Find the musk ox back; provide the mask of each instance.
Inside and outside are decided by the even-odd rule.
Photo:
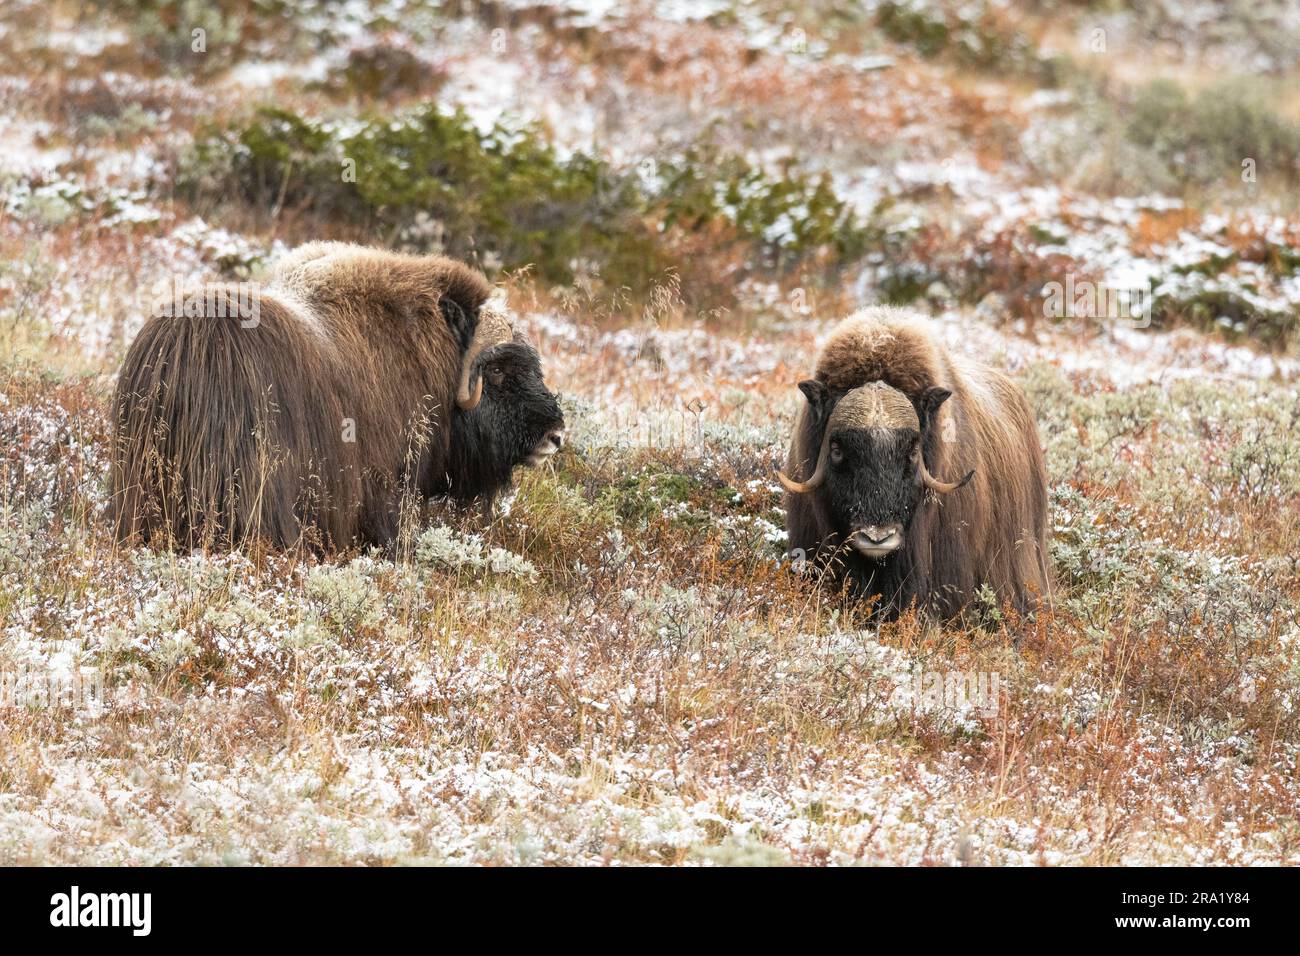
[[[235,544],[255,537],[282,549],[303,542],[318,550],[390,542],[406,495],[489,501],[509,484],[514,465],[535,462],[561,447],[564,423],[554,396],[544,386],[536,352],[512,330],[483,276],[451,259],[402,255],[340,243],[311,243],[285,256],[255,297],[251,320],[247,291],[212,285],[193,298],[201,307],[155,310],[128,350],[113,399],[115,442],[111,478],[111,515],[120,539],[192,547],[208,541]]]
[[[837,327],[818,357],[814,378],[800,383],[806,402],[799,411],[783,481],[790,548],[814,558],[859,595],[878,598],[880,611],[891,616],[913,604],[947,617],[967,606],[983,585],[1021,610],[1030,610],[1049,598],[1050,578],[1046,557],[1047,507],[1046,477],[1034,417],[1021,391],[1002,373],[947,353],[918,317],[901,310],[874,307],[855,314]]]

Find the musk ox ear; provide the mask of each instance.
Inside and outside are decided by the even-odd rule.
[[[820,421],[824,413],[829,392],[825,384],[815,379],[808,379],[801,382],[797,385],[806,398],[814,414],[815,420]]]
[[[478,308],[467,309],[464,304],[448,296],[443,296],[438,303],[441,314],[463,349],[468,347],[478,320]]]
[[[441,313],[463,348],[467,347],[472,340],[478,321],[480,309],[492,294],[492,287],[480,273],[457,261],[439,258],[434,260],[435,278],[442,291],[438,303]]]
[[[917,404],[917,410],[921,433],[925,433],[935,418],[939,409],[952,394],[950,390],[937,386],[928,388],[922,394]]]

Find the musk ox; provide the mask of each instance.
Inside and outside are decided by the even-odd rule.
[[[837,326],[817,359],[814,377],[798,384],[806,400],[799,411],[785,472],[777,474],[786,491],[787,525],[791,553],[806,555],[860,596],[878,598],[878,610],[887,617],[913,605],[947,618],[961,611],[985,584],[1004,602],[1029,611],[1049,598],[1050,576],[1046,558],[1047,508],[1046,476],[1033,414],[1019,388],[1002,373],[949,353],[917,317],[896,308],[868,308]]]
[[[555,396],[545,387],[537,353],[512,327],[481,274],[447,257],[404,255],[341,243],[317,241],[285,255],[253,298],[255,319],[249,319],[249,292],[229,286],[206,286],[199,295],[155,309],[128,350],[113,399],[115,439],[111,477],[111,514],[120,540],[189,547],[212,540],[232,544],[256,538],[282,549],[302,542],[317,550],[388,544],[396,534],[401,503],[413,495],[490,503],[509,483],[514,465],[538,463],[561,448],[565,424]]]

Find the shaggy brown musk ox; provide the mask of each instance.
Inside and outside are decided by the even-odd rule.
[[[799,412],[784,474],[790,550],[813,558],[860,596],[879,598],[879,610],[889,617],[914,604],[946,618],[960,612],[986,584],[1000,601],[1028,611],[1049,598],[1046,475],[1034,417],[1021,390],[1002,373],[947,352],[917,316],[896,308],[869,308],[849,317],[834,330],[816,362],[815,377],[798,385],[807,400]]]
[[[164,309],[147,320],[128,351],[112,402],[115,440],[111,479],[111,513],[119,539],[188,547],[211,541],[234,544],[256,537],[282,549],[304,542],[318,550],[391,542],[404,495],[490,501],[508,485],[514,465],[537,462],[561,447],[564,421],[555,397],[544,386],[538,355],[511,327],[482,275],[447,257],[404,255],[341,243],[317,242],[296,249],[277,263],[267,284],[255,292],[252,321],[245,291],[216,285],[202,289],[200,309]]]

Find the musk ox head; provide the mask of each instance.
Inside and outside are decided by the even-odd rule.
[[[823,382],[808,379],[798,386],[807,398],[814,427],[825,422],[814,472],[805,482],[797,482],[778,472],[782,485],[793,494],[818,494],[839,540],[863,556],[882,562],[904,546],[908,528],[926,489],[940,494],[955,491],[971,479],[973,471],[957,482],[941,482],[929,473],[923,455],[927,433],[941,405],[952,393],[940,387],[927,388],[916,405],[903,393],[878,380],[852,389],[837,398]]]
[[[545,385],[538,354],[523,335],[515,332],[504,308],[494,300],[483,305],[475,335],[466,352],[457,397],[458,410],[453,416],[453,453],[459,460],[453,470],[462,480],[453,484],[453,494],[463,497],[490,497],[509,483],[511,470],[518,465],[536,466],[560,450],[565,438],[565,422],[556,397]]]

